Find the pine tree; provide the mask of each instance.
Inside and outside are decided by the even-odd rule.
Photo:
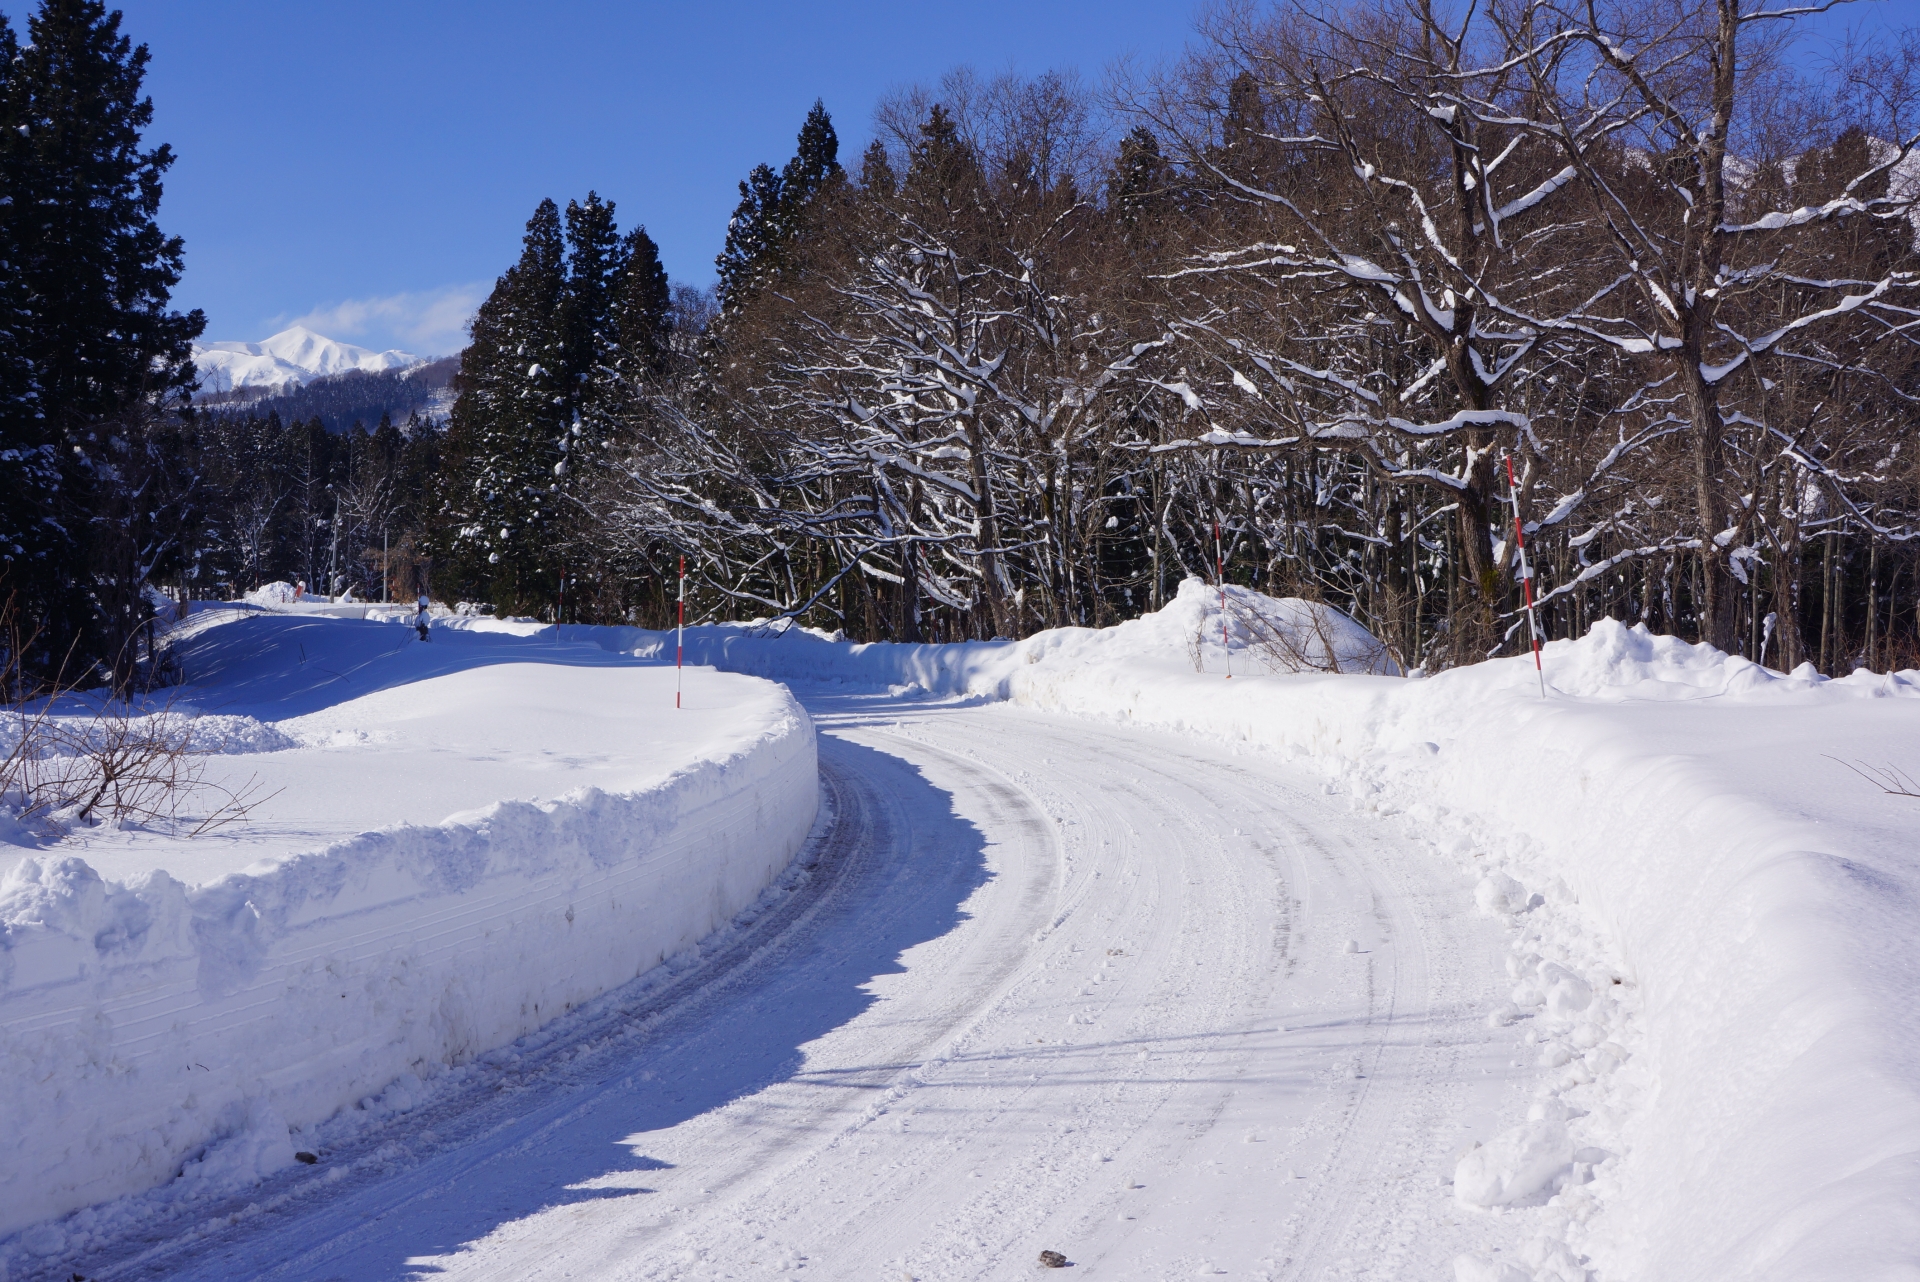
[[[614,220],[615,206],[591,191],[585,203],[569,202],[566,213],[567,267],[561,312],[566,419],[581,413],[600,368],[610,365],[617,342],[616,297],[625,266],[624,249]]]
[[[740,200],[730,220],[722,252],[717,258],[718,290],[724,312],[739,311],[753,292],[762,286],[772,266],[776,249],[782,190],[781,178],[768,164],[757,165],[740,185]]]
[[[964,198],[970,199],[980,180],[978,160],[972,149],[960,136],[957,124],[942,105],[935,103],[919,130],[920,135],[911,149],[905,189],[913,199],[937,204],[957,204]]]
[[[1259,82],[1250,71],[1240,71],[1229,84],[1222,124],[1222,144],[1218,154],[1218,161],[1237,176],[1250,177],[1258,173],[1272,149],[1266,138],[1267,108]]]
[[[613,205],[591,191],[585,203],[569,202],[566,220],[568,267],[561,311],[565,349],[565,375],[568,393],[553,445],[558,456],[549,479],[549,532],[559,542],[566,543],[579,509],[574,500],[583,482],[579,450],[586,441],[606,438],[629,400],[621,384],[619,320],[622,287],[626,272],[626,247],[617,232]]]
[[[512,612],[537,609],[548,599],[554,567],[549,548],[561,434],[570,420],[563,319],[566,247],[557,205],[543,199],[527,225],[521,258],[499,280],[474,317],[469,348],[464,352],[447,447],[452,461],[443,502],[459,521],[451,540],[457,591],[473,592]]]
[[[844,172],[837,159],[837,136],[823,102],[817,99],[804,121],[797,138],[795,154],[782,171],[780,197],[782,220],[780,235],[787,239],[798,232],[797,220],[808,203],[829,186],[844,179]]]
[[[897,193],[898,181],[884,143],[875,138],[863,154],[860,179],[860,186],[866,195],[882,199],[890,199]]]
[[[672,333],[672,291],[656,245],[642,226],[629,234],[622,247],[625,266],[616,303],[616,316],[622,375],[630,381],[644,377],[656,377],[666,371]]]
[[[1109,180],[1108,189],[1109,208],[1129,231],[1137,230],[1143,223],[1151,223],[1167,202],[1173,179],[1172,167],[1163,156],[1156,136],[1146,126],[1137,126],[1122,139]]]
[[[0,13],[0,189],[11,197],[0,201],[0,570],[0,595],[43,587],[61,543],[57,527],[49,519],[48,502],[58,491],[61,480],[54,440],[38,404],[29,348],[32,341],[30,297],[23,259],[22,222],[32,207],[12,194],[25,192],[27,137],[21,131],[26,116],[18,38],[4,15]]]
[[[766,164],[757,165],[740,187],[741,199],[730,222],[723,252],[716,260],[722,313],[737,313],[754,293],[793,267],[790,258],[796,241],[803,235],[806,210],[818,195],[844,181],[844,171],[837,160],[837,136],[823,102],[816,99],[797,136],[795,154],[778,174]]]
[[[0,529],[0,565],[28,611],[50,637],[75,638],[82,657],[126,671],[130,638],[148,613],[143,591],[150,574],[177,567],[186,544],[193,462],[181,432],[185,396],[194,378],[190,343],[204,330],[204,316],[167,310],[182,269],[182,242],[157,226],[163,176],[174,160],[169,147],[140,148],[154,108],[140,93],[149,54],[120,33],[120,17],[97,0],[44,0],[21,49],[10,30],[0,40],[6,70],[0,73],[0,173],[7,198],[0,220],[0,258],[6,262],[0,309],[7,356],[0,360],[0,451],[7,455],[6,529]]]

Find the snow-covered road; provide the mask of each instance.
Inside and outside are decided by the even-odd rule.
[[[1463,1145],[1512,1123],[1533,1070],[1515,1066],[1515,1030],[1489,1028],[1484,1015],[1504,998],[1507,927],[1474,911],[1470,877],[1272,755],[1015,709],[824,693],[809,697],[829,800],[801,887],[667,989],[601,1000],[319,1160],[282,1174],[193,1227],[156,1221],[81,1265],[88,1278],[834,1278],[939,1279],[1031,1277],[1042,1249],[1060,1250],[1087,1277],[1447,1278],[1456,1253],[1510,1246],[1500,1218],[1456,1206],[1450,1180]]]

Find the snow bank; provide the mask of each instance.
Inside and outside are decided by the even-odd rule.
[[[282,581],[273,581],[244,594],[241,598],[245,602],[262,605],[291,605],[297,600],[297,591],[295,585]]]
[[[1128,669],[1160,678],[1170,671],[1258,674],[1329,670],[1351,673],[1398,674],[1399,666],[1381,643],[1351,618],[1331,606],[1292,598],[1276,599],[1239,587],[1227,588],[1224,627],[1220,591],[1190,578],[1166,609],[1104,629],[1071,627],[1044,631],[1024,640],[943,644],[850,643],[808,628],[727,623],[686,629],[686,662],[776,679],[922,690],[929,693],[1045,703],[1029,694],[1043,667],[1048,675],[1071,671],[1083,676]],[[568,628],[563,634],[590,639],[613,650],[672,661],[675,635],[628,628]]]
[[[1531,658],[1497,661],[1423,680],[1261,673],[1254,656],[1211,643],[1221,624],[1215,591],[1190,582],[1167,611],[1099,633],[1065,629],[1016,643],[946,646],[844,645],[811,633],[731,628],[688,629],[688,659],[735,671],[966,695],[1258,744],[1314,760],[1358,806],[1402,815],[1444,855],[1467,862],[1481,908],[1514,921],[1513,1001],[1489,1014],[1493,1024],[1515,1023],[1544,1072],[1533,1116],[1462,1156],[1455,1192],[1461,1203],[1533,1216],[1526,1266],[1463,1259],[1461,1276],[1636,1279],[1844,1279],[1912,1277],[1920,1266],[1920,971],[1919,801],[1881,793],[1842,763],[1920,771],[1920,671],[1825,680],[1808,668],[1784,675],[1717,651],[1602,620],[1587,637],[1545,647],[1550,699],[1540,699]],[[603,643],[671,656],[670,635],[607,635]]]
[[[812,724],[785,691],[725,676],[712,682],[752,688],[754,719],[733,738],[695,738],[648,787],[582,787],[542,800],[504,800],[439,822],[390,825],[192,887],[157,869],[107,880],[89,862],[56,849],[21,859],[0,881],[0,1174],[0,1235],[163,1182],[253,1179],[294,1160],[290,1128],[307,1127],[411,1074],[423,1076],[515,1040],[565,1011],[680,955],[752,903],[801,848],[819,802]],[[434,680],[447,682],[469,724],[515,715],[497,694],[526,685],[529,669],[552,669],[555,689],[586,689],[585,680],[651,678],[671,700],[672,675],[626,662],[597,669],[565,651],[546,664],[513,637],[419,645],[398,626],[325,620],[257,618],[211,630],[240,640],[189,655],[189,666],[218,672],[195,696],[244,703],[255,681],[304,714],[286,725],[364,718],[374,708],[404,732],[409,716],[438,736],[398,763],[451,758],[451,733]],[[281,772],[351,760],[352,752],[330,748],[261,757]],[[236,744],[255,726],[254,750],[283,746],[283,731],[231,714],[218,721]],[[571,720],[590,739],[619,731],[605,708],[578,708]],[[350,681],[368,693],[314,713],[322,694]],[[297,643],[313,664],[281,663]],[[323,655],[316,638],[348,638]],[[61,1236],[59,1226],[39,1223],[32,1234]],[[358,644],[373,656],[348,666]]]

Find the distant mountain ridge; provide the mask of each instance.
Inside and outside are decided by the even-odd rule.
[[[350,369],[342,373],[316,377],[305,383],[246,387],[227,392],[200,392],[194,399],[201,415],[218,419],[277,416],[284,424],[318,419],[330,432],[344,433],[357,423],[372,431],[384,416],[405,431],[412,431],[417,421],[436,427],[443,425],[451,410],[455,392],[450,383],[460,368],[459,356],[438,359],[401,369],[374,370]]]
[[[334,340],[295,325],[258,343],[225,341],[194,345],[193,353],[203,393],[230,393],[258,389],[257,394],[283,393],[318,379],[356,371],[370,373],[407,370],[427,363],[426,358],[396,349],[378,352]]]

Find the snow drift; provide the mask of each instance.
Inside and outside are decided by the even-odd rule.
[[[1055,678],[1067,673],[1104,686],[1134,678],[1156,681],[1171,674],[1265,675],[1319,671],[1396,674],[1401,670],[1385,646],[1355,621],[1334,607],[1293,598],[1275,599],[1238,586],[1226,589],[1224,618],[1219,590],[1190,578],[1165,609],[1104,629],[1072,627],[1043,631],[1023,640],[940,644],[849,643],[815,630],[781,625],[725,624],[686,629],[686,660],[727,671],[790,680],[918,689],[937,695],[979,696],[1055,707],[1038,688],[1059,688]],[[610,648],[672,660],[675,635],[622,628],[568,628],[565,635],[589,637]]]
[[[252,1179],[293,1161],[291,1130],[314,1124],[412,1074],[424,1076],[504,1044],[679,955],[754,902],[802,846],[819,802],[814,737],[810,721],[783,689],[713,677],[745,691],[748,724],[729,738],[710,731],[666,751],[674,766],[635,789],[582,787],[542,800],[504,800],[436,823],[386,826],[190,886],[160,870],[105,878],[91,863],[56,849],[19,860],[0,882],[0,1128],[9,1145],[0,1167],[0,1234],[169,1181]],[[580,690],[593,680],[653,680],[671,706],[672,674],[603,656],[601,668],[560,651],[546,663],[513,636],[415,643],[399,625],[268,617],[217,625],[188,663],[214,675],[195,695],[243,704],[254,681],[297,713],[308,691],[351,680],[365,694],[268,728],[255,752],[318,744],[265,759],[287,774],[351,761],[333,724],[382,716],[391,736],[423,724],[431,740],[412,757],[387,756],[390,772],[413,760],[457,770],[447,727],[516,714],[487,693],[526,686],[545,667]],[[621,725],[600,708],[572,712],[579,733],[613,735]],[[97,858],[117,855],[109,833]]]
[[[987,698],[1251,743],[1315,761],[1358,806],[1403,815],[1446,856],[1467,859],[1482,908],[1515,922],[1514,1001],[1490,1017],[1522,1024],[1545,1072],[1533,1116],[1463,1157],[1455,1192],[1465,1205],[1531,1207],[1541,1223],[1527,1267],[1463,1259],[1462,1276],[1584,1278],[1588,1262],[1604,1279],[1844,1279],[1912,1277],[1920,1259],[1920,1020],[1910,1010],[1920,971],[1911,940],[1920,934],[1920,801],[1881,793],[1847,766],[1920,768],[1920,671],[1827,680],[1806,667],[1786,675],[1721,652],[1602,620],[1586,637],[1545,647],[1549,699],[1540,699],[1531,658],[1496,661],[1422,680],[1262,672],[1233,625],[1253,604],[1230,595],[1226,622],[1234,650],[1222,650],[1217,592],[1190,581],[1161,613],[1097,633],[1072,628],[1006,644],[848,646],[813,633],[738,626],[688,629],[688,658],[735,671]],[[1342,654],[1342,667],[1387,669],[1362,632]],[[608,634],[603,643],[670,655],[671,636]]]

